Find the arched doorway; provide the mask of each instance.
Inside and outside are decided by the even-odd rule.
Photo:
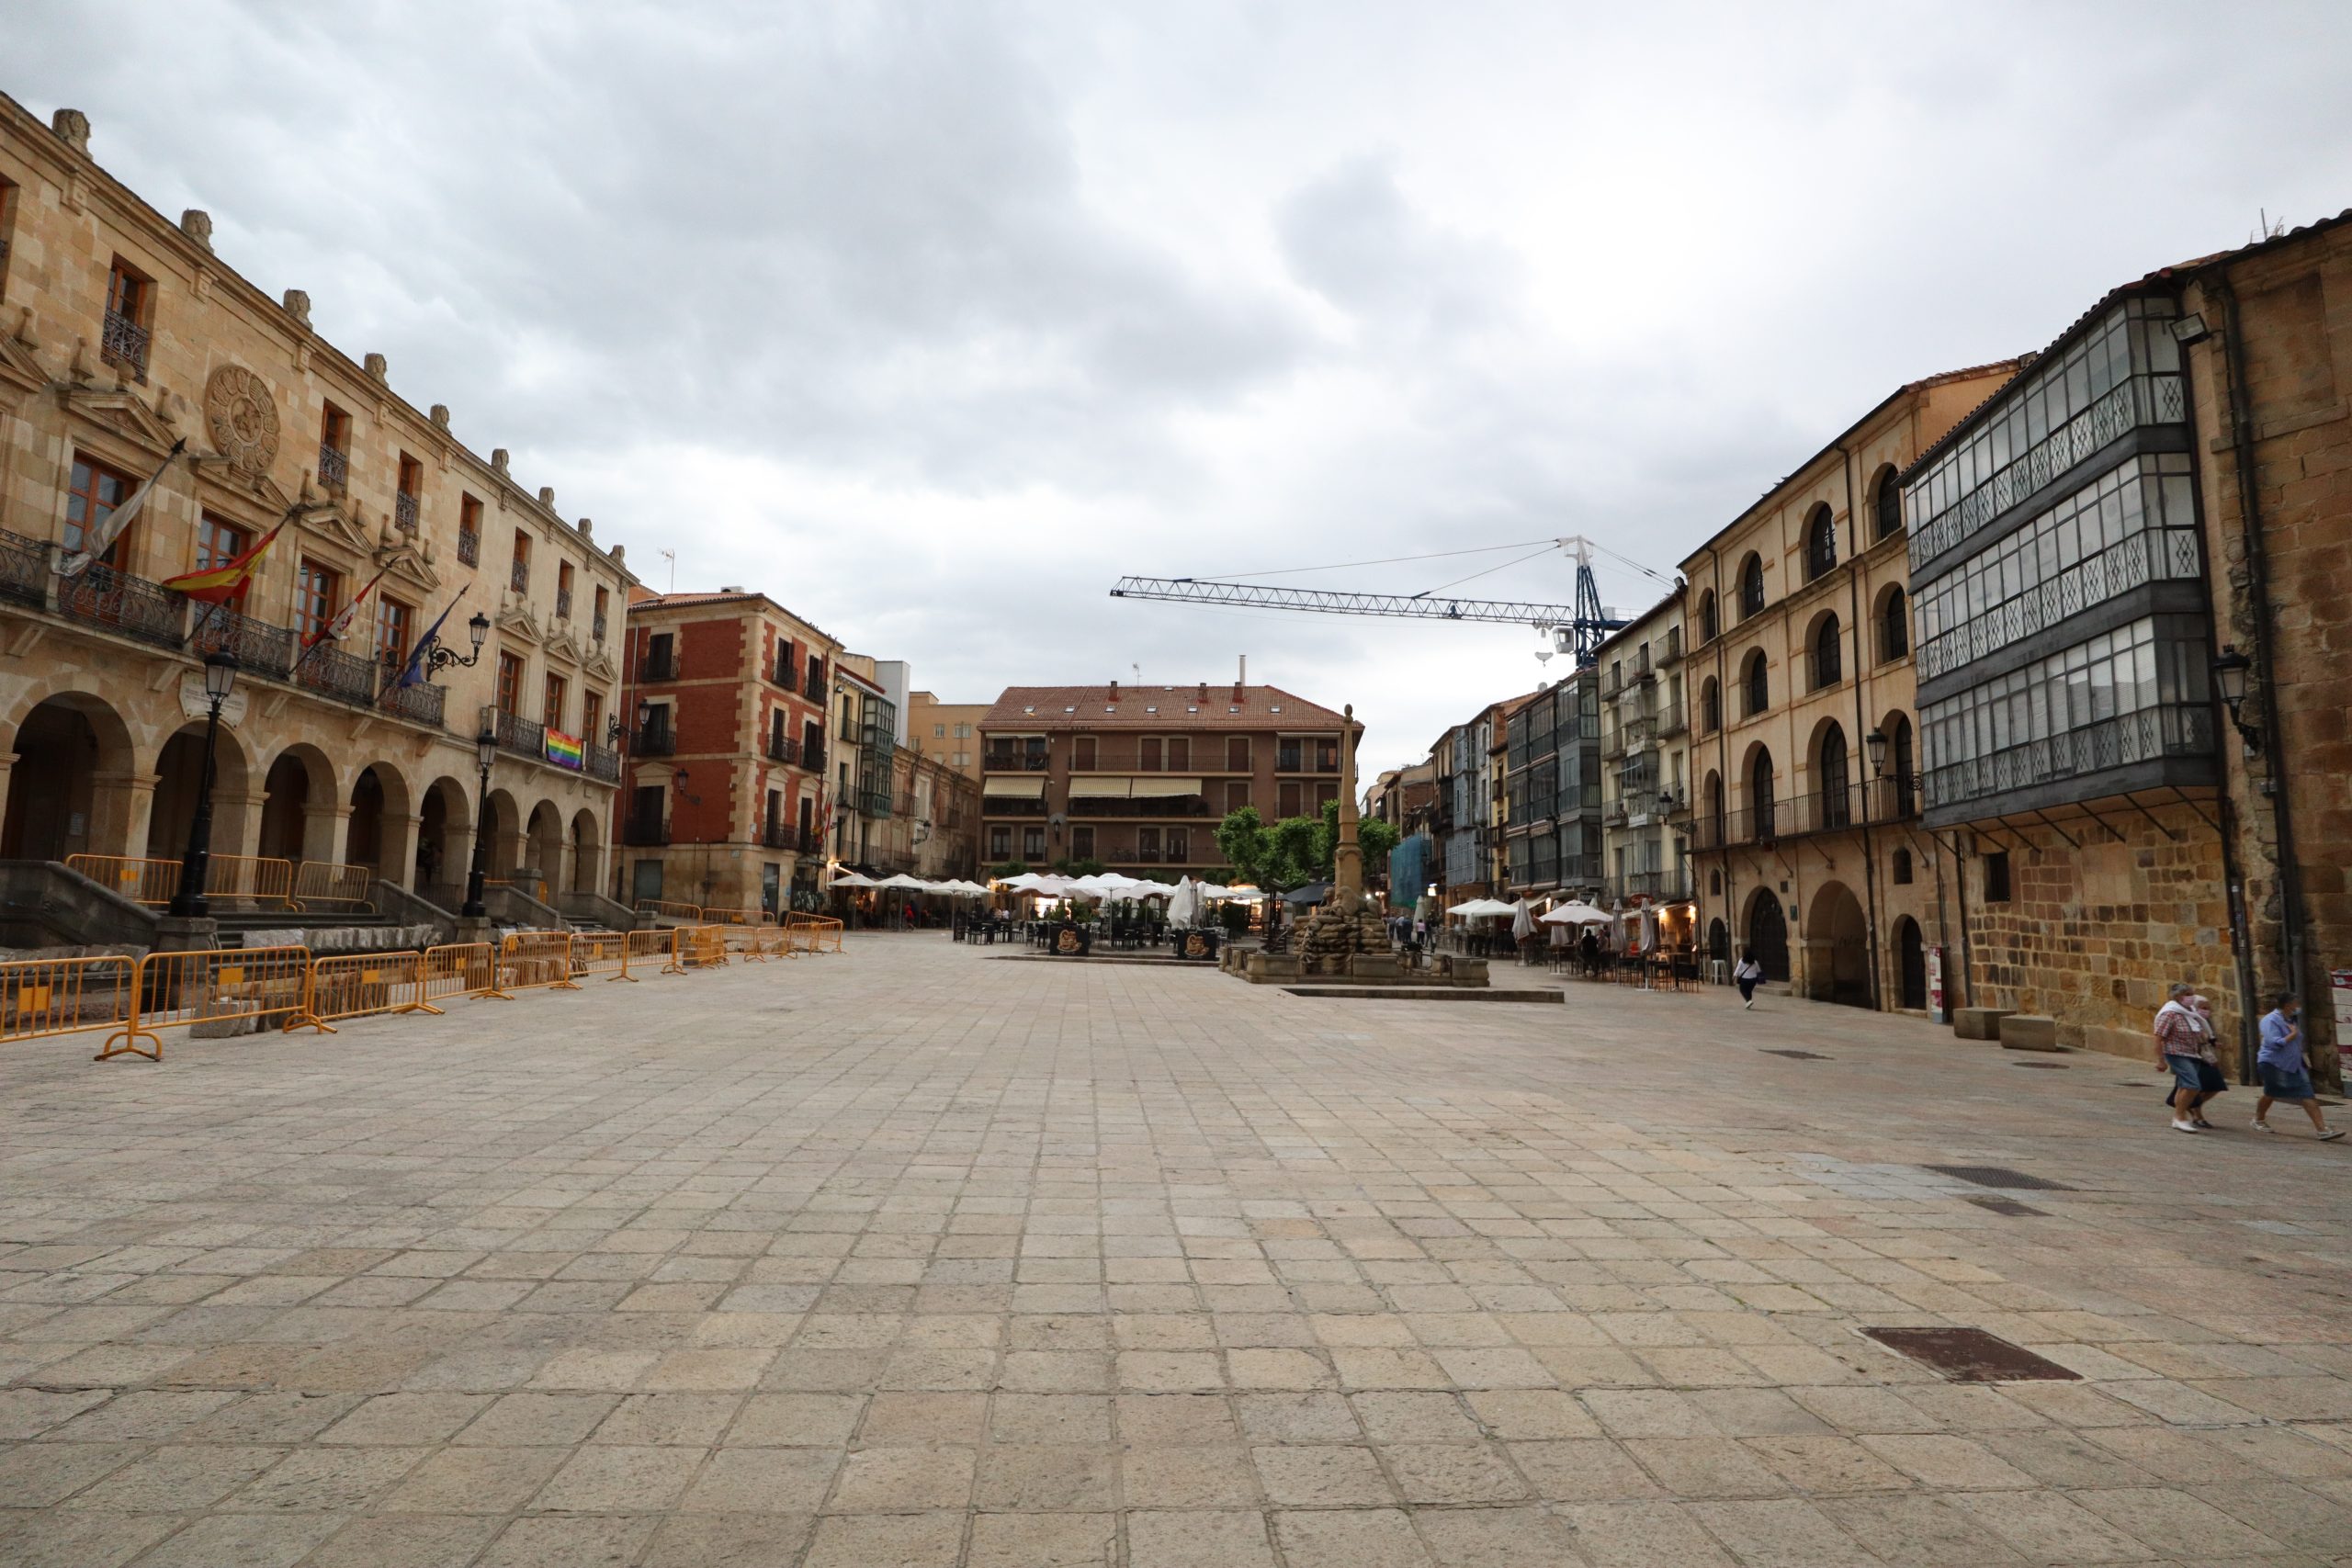
[[[499,787],[492,791],[487,801],[487,829],[490,835],[489,852],[485,862],[489,877],[503,879],[514,875],[522,857],[522,819],[518,806],[509,792]]]
[[[342,863],[376,868],[382,857],[385,807],[385,791],[376,768],[371,767],[362,772],[354,784],[345,853]]]
[[[422,801],[415,859],[415,886],[421,895],[438,904],[445,901],[435,894],[462,889],[469,866],[472,823],[463,788],[454,779],[445,776],[432,782]]]
[[[303,856],[309,801],[310,771],[303,761],[290,753],[281,753],[269,768],[266,780],[258,853],[264,857],[300,861]]]
[[[1928,1005],[1926,953],[1922,933],[1917,921],[1907,915],[1897,919],[1894,934],[1898,964],[1900,1006],[1905,1010],[1923,1010]]]
[[[1845,884],[1834,881],[1826,884],[1813,896],[1804,924],[1807,963],[1806,989],[1813,998],[1854,1006],[1873,1006],[1867,920],[1860,902]]]
[[[600,887],[603,836],[594,813],[583,807],[573,818],[571,833],[571,847],[573,863],[569,886],[574,892],[595,893]]]
[[[1747,907],[1746,945],[1763,969],[1768,981],[1786,983],[1790,976],[1788,932],[1785,917],[1776,896],[1770,889],[1759,889],[1752,895]]]
[[[177,858],[183,853],[203,789],[208,722],[194,720],[168,738],[159,754],[145,852],[152,858]],[[236,855],[241,840],[243,800],[248,786],[248,764],[243,746],[232,730],[223,724],[215,737],[212,773],[214,812],[211,843],[213,856]]]
[[[543,800],[534,809],[529,819],[524,864],[517,872],[517,879],[527,885],[536,877],[544,883],[544,892],[535,886],[526,886],[526,890],[550,902],[567,885],[563,875],[563,854],[566,834],[560,813],[551,801]]]
[[[50,697],[34,706],[17,727],[4,824],[0,822],[0,858],[61,861],[74,853],[131,854],[119,798],[113,800],[115,821],[106,822],[107,795],[120,796],[124,791],[102,786],[106,775],[129,775],[132,752],[126,726],[106,704],[80,693]]]
[[[1707,938],[1707,952],[1711,959],[1728,963],[1731,957],[1731,941],[1728,928],[1722,917],[1715,917],[1710,922]]]

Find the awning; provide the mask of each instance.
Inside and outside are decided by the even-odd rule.
[[[1002,776],[988,775],[983,784],[983,797],[997,797],[1028,799],[1043,797],[1047,781],[1043,773]]]
[[[1133,780],[1125,776],[1102,775],[1074,775],[1069,782],[1069,795],[1073,798],[1125,798],[1130,795]]]
[[[1132,779],[1132,795],[1140,798],[1197,795],[1202,792],[1202,781],[1195,777],[1166,777],[1148,775]]]

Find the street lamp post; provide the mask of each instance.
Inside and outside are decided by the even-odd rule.
[[[215,769],[214,764],[217,730],[223,704],[232,692],[238,667],[237,660],[224,651],[212,653],[205,661],[204,682],[209,704],[198,795],[182,861],[178,886],[168,909],[174,919],[201,919],[209,913],[205,889],[208,878]]]
[[[483,900],[491,817],[489,802],[490,774],[498,744],[495,733],[486,727],[476,738],[480,784],[478,813],[465,901],[459,912],[462,918],[472,919],[487,918]]]

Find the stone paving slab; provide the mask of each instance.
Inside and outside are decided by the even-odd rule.
[[[2040,1072],[1918,1022],[1801,1003],[1566,985],[1564,1007],[1474,1009],[1384,999],[1335,1008],[1199,969],[1005,964],[930,935],[865,936],[832,956],[347,1024],[336,1037],[174,1042],[164,1064],[94,1063],[73,1038],[18,1046],[0,1066],[0,1564],[114,1565],[956,1565],[976,1568],[1510,1568],[1519,1564],[2352,1563],[2352,1202],[2313,1203],[2346,1151],[2243,1131],[2250,1093],[2224,1097],[2221,1134],[2184,1139],[2165,1129],[2157,1076],[2090,1055]],[[1862,1325],[1982,1326],[2080,1373],[2080,1382],[1957,1385],[1860,1336]],[[1927,1168],[1982,1165],[2052,1179],[2020,1217],[1970,1203],[1995,1190]]]

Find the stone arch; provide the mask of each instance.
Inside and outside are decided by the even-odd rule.
[[[1766,604],[1763,560],[1758,552],[1750,551],[1743,559],[1737,570],[1736,579],[1740,619],[1744,621],[1761,612]]]
[[[1709,847],[1719,847],[1727,841],[1727,805],[1724,783],[1719,772],[1710,769],[1703,781],[1701,805],[1710,836],[1708,841]]]
[[[413,887],[436,904],[454,889],[460,900],[469,866],[475,822],[473,812],[463,784],[448,774],[434,779],[420,797]]]
[[[1908,816],[1917,809],[1919,770],[1916,732],[1911,716],[1905,710],[1890,708],[1880,719],[1876,733],[1886,737],[1884,765],[1872,770],[1882,787],[1892,795],[1889,807],[1897,815]]]
[[[600,892],[605,835],[594,811],[583,807],[574,813],[571,827],[571,875],[566,885],[570,891],[584,893]]]
[[[1769,841],[1777,836],[1777,808],[1780,791],[1776,770],[1770,750],[1759,741],[1750,745],[1744,757],[1741,774],[1745,793],[1747,834],[1734,837],[1748,837],[1759,841]]]
[[[138,788],[136,752],[129,725],[112,705],[91,694],[71,690],[35,699],[28,690],[19,711],[11,714],[5,731],[10,758],[5,818],[0,818],[0,857],[62,861],[73,853],[133,855],[132,830],[135,826],[143,839],[143,791]]]
[[[1804,559],[1806,581],[1816,581],[1835,569],[1838,559],[1835,523],[1831,508],[1825,502],[1815,505],[1808,515],[1804,534]]]
[[[1901,583],[1888,583],[1882,588],[1872,602],[1871,623],[1877,660],[1883,662],[1908,656],[1911,647],[1910,606],[1905,587]]]
[[[1843,678],[1844,627],[1836,610],[1824,607],[1809,620],[1803,643],[1806,691],[1818,691],[1836,684]]]
[[[1712,588],[1701,591],[1698,602],[1698,646],[1713,641],[1719,633],[1720,626],[1717,597]]]
[[[152,771],[156,777],[144,852],[151,858],[176,859],[184,852],[203,785],[207,719],[191,719],[166,736],[158,749]],[[257,825],[259,772],[244,739],[225,720],[218,728],[213,759],[211,852],[216,860],[243,853],[248,841],[244,830],[250,818]],[[215,886],[227,887],[216,875]]]
[[[329,862],[339,858],[345,795],[338,768],[322,749],[307,742],[282,748],[265,773],[255,852],[297,863],[305,860]]]
[[[1717,916],[1710,920],[1707,935],[1707,955],[1710,959],[1728,963],[1731,957],[1731,940],[1728,927],[1723,917]]]
[[[1762,967],[1767,980],[1785,984],[1790,977],[1788,930],[1785,916],[1776,894],[1770,888],[1758,888],[1749,896],[1743,912],[1743,945]]]
[[[567,884],[564,874],[565,825],[560,810],[551,799],[543,798],[533,808],[526,829],[522,858],[518,864],[517,876],[526,882],[536,876],[544,883],[547,897],[551,900]]]
[[[1702,734],[1711,733],[1721,728],[1723,724],[1722,695],[1718,682],[1713,675],[1710,674],[1703,679],[1701,686],[1698,731]]]
[[[404,886],[414,856],[415,808],[409,781],[400,769],[379,760],[362,767],[354,778],[348,802],[350,816],[343,859],[345,863],[371,867],[376,876]]]
[[[1813,895],[1804,922],[1807,994],[1814,998],[1862,1007],[1875,1006],[1870,964],[1868,923],[1861,902],[1847,884],[1834,880],[1823,884]]]
[[[1742,660],[1740,675],[1742,718],[1751,717],[1765,712],[1770,708],[1770,684],[1769,663],[1765,651],[1760,648],[1751,649]]]
[[[1900,485],[1897,481],[1897,470],[1893,464],[1881,466],[1872,479],[1870,491],[1874,529],[1873,538],[1883,540],[1900,531],[1903,525]]]
[[[1894,931],[1899,1007],[1906,1010],[1922,1010],[1928,1007],[1926,953],[1922,932],[1917,921],[1907,914],[1896,919]]]
[[[487,828],[490,837],[490,849],[486,859],[487,874],[492,878],[506,878],[512,875],[522,859],[523,820],[519,807],[512,794],[503,787],[492,788],[488,799]]]

